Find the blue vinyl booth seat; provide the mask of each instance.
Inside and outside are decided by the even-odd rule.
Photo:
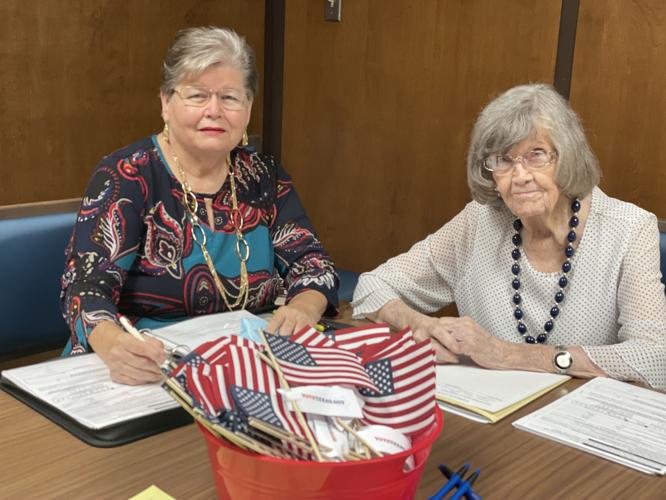
[[[39,352],[64,346],[68,338],[68,330],[59,310],[60,279],[64,268],[65,258],[64,252],[75,221],[76,212],[30,216],[0,220],[0,306],[2,310],[0,325],[0,359]]]
[[[360,274],[355,272],[342,269],[337,269],[337,271],[340,281],[338,293],[338,298],[340,302],[351,302],[355,288],[357,284]]]

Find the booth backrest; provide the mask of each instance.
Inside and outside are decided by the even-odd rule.
[[[60,280],[64,266],[64,252],[74,224],[76,211],[10,217],[4,206],[0,215],[0,306],[2,310],[2,319],[0,323],[0,359],[35,353],[64,346],[68,337],[68,331],[59,309]]]
[[[340,279],[340,284],[338,292],[338,300],[341,302],[351,302],[355,288],[357,284],[360,274],[355,272],[342,269],[337,269],[337,272]]]

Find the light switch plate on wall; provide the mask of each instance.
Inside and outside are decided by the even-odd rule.
[[[341,4],[342,0],[324,0],[325,8],[325,21],[341,22]]]

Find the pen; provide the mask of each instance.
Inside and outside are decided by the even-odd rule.
[[[472,485],[478,477],[480,473],[480,469],[477,468],[475,472],[470,476],[468,480],[462,481],[455,494],[451,498],[451,500],[458,500],[460,499],[469,492],[472,491]]]
[[[462,481],[462,476],[470,469],[470,464],[465,464],[455,473],[454,473],[444,465],[439,466],[441,472],[449,479],[440,490],[430,497],[428,500],[439,500],[443,498],[446,494]]]
[[[326,329],[344,329],[352,327],[352,325],[347,324],[329,320],[323,318],[319,320],[318,324],[325,328]]]
[[[117,314],[117,317],[123,328],[136,339],[142,342],[146,342],[144,338],[141,334],[132,324],[126,317],[121,314]]]

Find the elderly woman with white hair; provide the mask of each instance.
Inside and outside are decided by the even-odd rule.
[[[412,326],[418,338],[431,338],[440,362],[456,363],[467,357],[482,367],[566,373],[579,377],[605,376],[640,382],[659,389],[666,389],[666,299],[659,266],[659,236],[656,216],[636,206],[607,196],[597,186],[601,174],[578,118],[565,100],[550,86],[540,84],[515,87],[496,98],[482,111],[474,127],[467,162],[467,175],[473,201],[449,222],[409,250],[361,276],[353,300],[354,316],[387,322],[397,328]],[[454,302],[461,317],[433,317],[426,315]]]
[[[253,53],[243,38],[227,28],[204,27],[181,30],[165,56],[160,94],[164,130],[104,157],[95,170],[84,195],[68,251],[61,296],[63,314],[72,334],[63,354],[75,354],[94,349],[109,367],[114,381],[135,385],[160,379],[159,365],[164,359],[163,345],[151,337],[142,342],[124,333],[117,321],[118,312],[128,317],[140,328],[155,328],[196,315],[241,309],[257,310],[273,305],[280,290],[286,288],[286,304],[275,311],[267,330],[288,334],[337,310],[337,278],[332,261],[317,238],[288,176],[272,157],[247,148],[247,128],[259,81]]]

